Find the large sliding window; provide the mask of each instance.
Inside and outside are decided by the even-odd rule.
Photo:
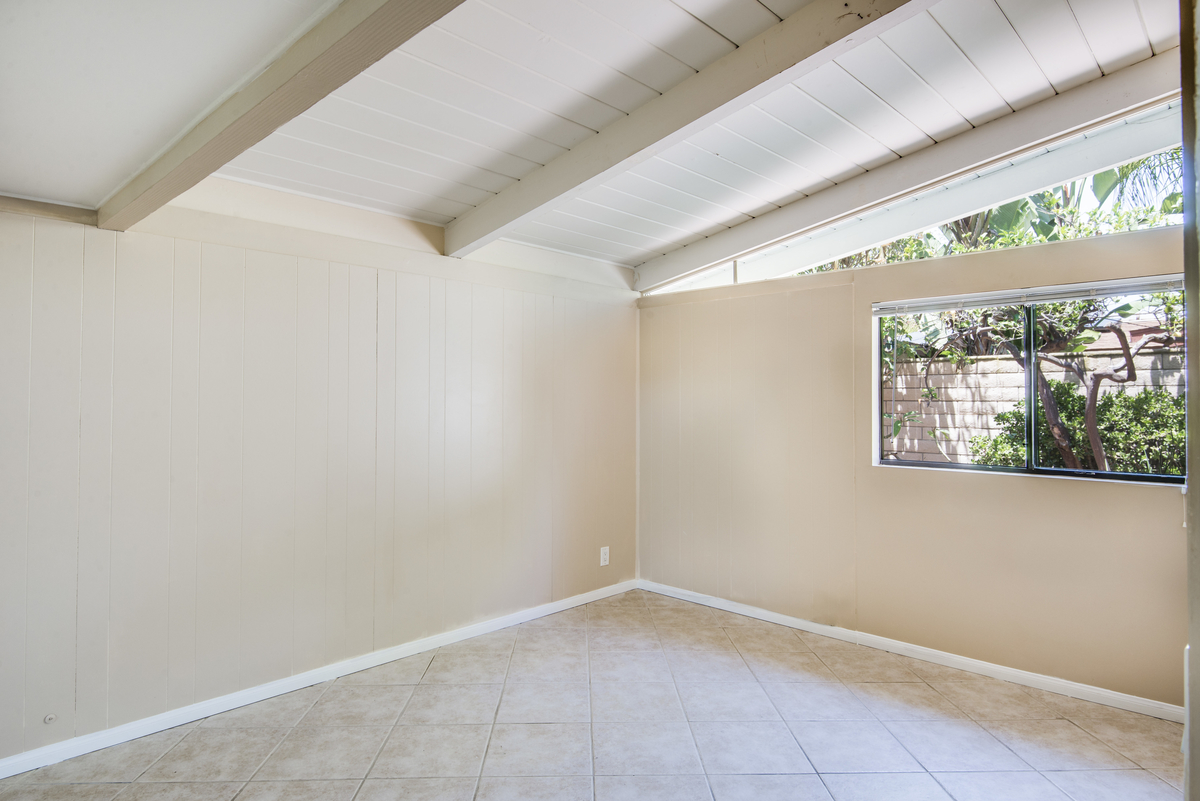
[[[1168,277],[879,304],[874,305],[879,337],[879,457],[880,463],[1174,482],[1185,480],[1185,386],[1182,276]]]

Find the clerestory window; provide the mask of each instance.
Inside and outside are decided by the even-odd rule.
[[[1184,323],[1182,276],[1154,278],[874,305],[878,329],[879,457],[880,463],[1182,483],[1186,473]]]

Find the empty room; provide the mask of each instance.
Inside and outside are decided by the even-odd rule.
[[[0,801],[1200,801],[1199,750],[1185,733],[1200,675],[1186,648],[1200,619],[1200,548],[1188,546],[1198,499],[1187,491],[1197,292],[1195,8],[1168,0],[293,0],[91,3],[74,0],[13,0],[0,4]]]

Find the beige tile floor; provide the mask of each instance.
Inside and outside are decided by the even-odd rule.
[[[1181,798],[1182,766],[1179,725],[817,636],[645,592],[636,591],[408,658],[1,781],[0,801],[152,801],[386,801],[531,801],[545,799],[612,801],[819,801],[1136,801]]]

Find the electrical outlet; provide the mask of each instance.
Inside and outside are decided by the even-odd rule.
[[[609,547],[605,546],[600,549],[600,566],[607,566],[609,563]]]

